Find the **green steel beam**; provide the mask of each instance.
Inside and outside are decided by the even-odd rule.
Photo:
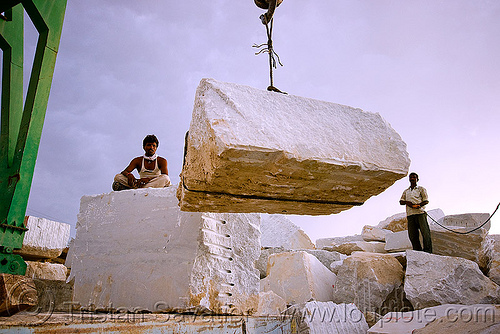
[[[9,0],[1,5],[6,6],[8,2],[13,7],[5,10],[5,18],[0,19],[0,46],[3,52],[2,94],[0,146],[0,253],[7,254],[5,259],[0,258],[0,272],[5,272],[4,264],[12,259],[12,249],[21,248],[25,232],[24,219],[37,156],[50,90],[61,33],[66,5],[66,0]],[[39,34],[31,75],[23,109],[23,22],[24,10],[25,10]]]

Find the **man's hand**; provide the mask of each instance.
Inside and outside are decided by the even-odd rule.
[[[409,201],[405,201],[401,200],[400,203],[402,205],[406,205],[412,208],[418,209],[419,208],[423,205],[421,204],[415,204]]]
[[[138,180],[137,181],[137,187],[141,188],[145,186],[150,180],[150,178],[142,178]]]
[[[128,185],[132,188],[136,188],[137,186],[137,182],[133,174],[132,173],[128,173],[127,176],[128,181]]]

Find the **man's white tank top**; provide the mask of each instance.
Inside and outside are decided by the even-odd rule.
[[[142,164],[141,169],[139,172],[140,178],[148,178],[155,177],[161,175],[161,170],[159,169],[157,159],[155,159],[155,169],[153,170],[149,170],[145,168],[144,163],[145,158],[142,158]]]

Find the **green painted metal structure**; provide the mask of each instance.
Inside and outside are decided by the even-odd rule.
[[[26,229],[24,221],[43,125],[63,23],[67,0],[1,0],[0,5],[0,47],[3,52],[1,106],[0,160],[0,273],[5,273],[23,275],[26,270],[26,265],[20,256],[12,253],[14,249],[21,248]],[[27,13],[39,35],[30,79],[23,108],[23,54],[24,34],[23,30],[24,10]]]

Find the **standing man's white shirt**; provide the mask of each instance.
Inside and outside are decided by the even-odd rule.
[[[401,200],[410,202],[414,204],[419,204],[425,201],[428,201],[428,197],[427,192],[425,188],[421,186],[417,186],[412,189],[410,187],[405,190],[402,195]],[[407,205],[406,208],[406,212],[407,216],[425,213],[425,205],[419,208],[413,208]]]

